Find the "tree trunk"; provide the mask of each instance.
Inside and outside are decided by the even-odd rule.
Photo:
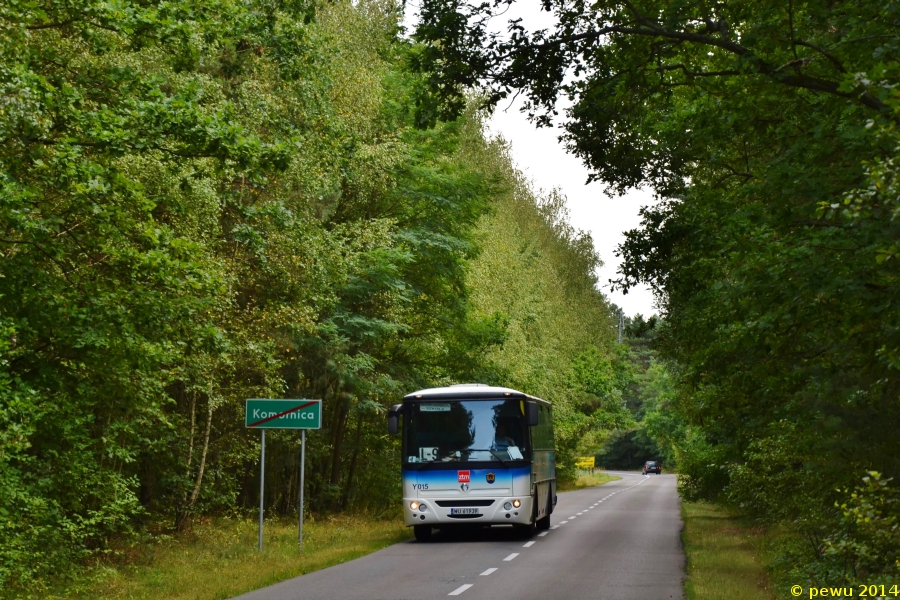
[[[352,486],[361,445],[361,431],[363,422],[362,415],[358,414],[355,436],[355,443],[350,464],[348,470],[347,478],[343,494],[341,500],[341,508],[345,510],[349,502]]]
[[[189,473],[192,463],[194,448],[196,417],[196,392],[191,392],[191,401],[190,405],[191,419],[191,424],[189,445],[188,458],[186,464]]]
[[[214,411],[213,405],[210,398],[208,401],[208,410],[206,428],[204,436],[204,441],[199,468],[192,492],[188,501],[179,512],[176,522],[176,528],[179,532],[183,530],[199,495],[205,470],[205,466],[208,450],[212,416]]]
[[[339,397],[341,401],[338,408],[339,412],[335,419],[333,435],[331,472],[330,483],[334,485],[340,485],[340,473],[342,444],[347,418],[349,412],[350,396],[345,393],[341,393]]]

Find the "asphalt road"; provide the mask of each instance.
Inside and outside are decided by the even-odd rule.
[[[685,559],[680,539],[681,522],[675,477],[615,472],[623,479],[593,488],[559,494],[559,502],[553,514],[551,531],[541,533],[528,540],[516,539],[509,528],[492,528],[467,536],[447,536],[437,532],[430,543],[404,542],[344,564],[308,574],[240,596],[241,600],[427,600],[461,596],[463,600],[626,600],[664,600],[681,598]]]

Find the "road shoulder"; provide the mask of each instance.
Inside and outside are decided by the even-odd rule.
[[[687,576],[685,580],[685,599],[690,600],[730,600],[738,597],[744,600],[770,600],[774,598],[770,580],[766,571],[768,559],[765,549],[765,532],[760,528],[754,528],[725,509],[712,504],[682,502],[682,515],[684,526],[682,534],[687,560]]]

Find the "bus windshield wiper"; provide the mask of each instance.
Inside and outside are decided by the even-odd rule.
[[[447,458],[459,458],[454,455],[460,452],[459,450],[451,450],[453,451],[448,451],[441,454],[436,457],[432,462],[437,462],[442,461]]]
[[[473,449],[471,448],[467,450],[470,451],[487,451],[498,460],[505,466],[507,465],[507,462],[498,455],[494,450],[490,449]]]

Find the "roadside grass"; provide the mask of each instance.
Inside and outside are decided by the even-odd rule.
[[[566,481],[558,483],[557,491],[561,492],[568,491],[572,491],[604,484],[612,481],[616,481],[622,478],[617,476],[612,476],[602,471],[597,471],[592,474],[588,472],[583,472],[573,481]]]
[[[163,599],[217,600],[228,598],[293,577],[354,559],[411,537],[411,533],[400,520],[368,520],[363,516],[338,516],[305,521],[304,526],[304,551],[297,551],[297,521],[282,520],[265,522],[264,552],[257,552],[257,521],[250,519],[214,519],[195,525],[192,531],[160,539],[153,545],[144,544],[121,548],[116,560],[90,567],[81,580],[62,589],[37,596],[46,600],[61,598],[152,600]]]
[[[770,600],[775,597],[765,567],[770,561],[766,551],[765,531],[748,525],[725,509],[711,504],[682,502],[682,515],[684,526],[682,537],[687,558],[687,577],[685,583],[685,596],[687,600]]]

